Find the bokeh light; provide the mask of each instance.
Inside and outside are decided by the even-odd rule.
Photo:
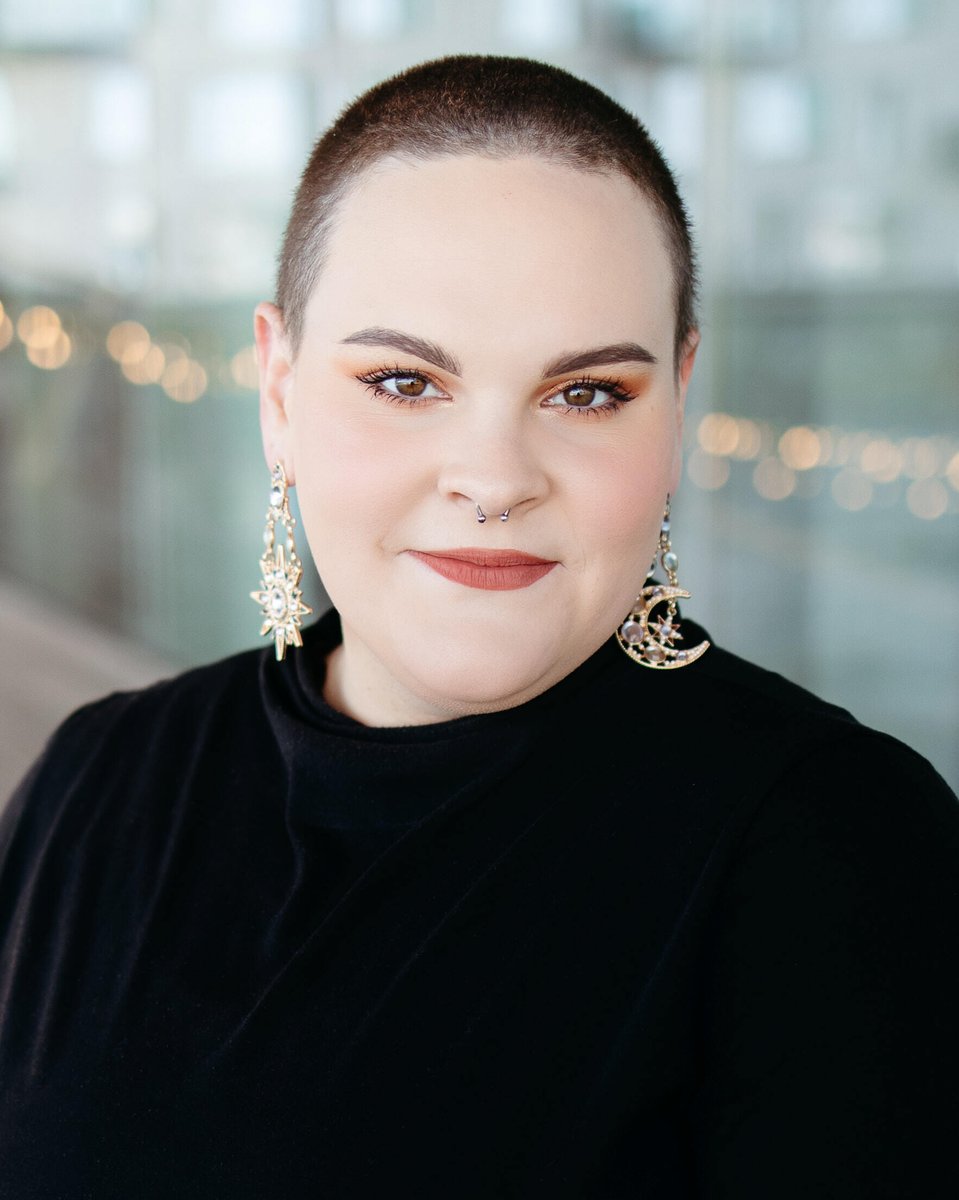
[[[54,370],[64,366],[71,356],[73,346],[70,337],[60,328],[52,344],[39,346],[27,345],[26,356],[33,365],[44,370]]]
[[[796,476],[794,471],[777,457],[768,456],[758,462],[753,472],[753,485],[758,494],[768,500],[778,501],[786,499],[796,490]]]
[[[724,456],[732,454],[736,449],[739,438],[739,426],[735,418],[725,413],[717,412],[707,414],[701,419],[697,431],[697,437],[700,447],[708,454]]]
[[[874,491],[872,483],[855,467],[844,467],[833,479],[831,485],[831,493],[837,505],[850,512],[856,512],[864,509],[872,502]]]
[[[849,433],[839,430],[831,431],[832,437],[832,447],[828,458],[823,458],[823,464],[838,467],[858,465],[860,458],[865,447],[873,439],[873,435],[866,432]]]
[[[939,448],[935,440],[931,438],[911,437],[902,442],[903,467],[906,475],[914,480],[930,478],[939,471],[941,464],[941,456]]]
[[[940,480],[933,478],[922,478],[914,481],[906,490],[906,503],[912,515],[927,520],[935,520],[944,515],[948,509],[949,499],[946,487]]]
[[[180,403],[193,403],[201,397],[207,389],[208,379],[206,370],[195,361],[185,356],[181,360],[177,360],[163,373],[162,382],[163,389],[170,398]],[[167,371],[174,370],[173,379],[167,380]]]
[[[235,353],[230,361],[229,370],[231,379],[240,387],[252,390],[257,390],[259,385],[259,375],[255,346],[248,346]]]
[[[950,460],[946,468],[946,475],[952,487],[959,493],[959,451],[957,451]]]
[[[121,363],[121,369],[125,377],[132,383],[142,386],[158,382],[165,367],[165,356],[159,346],[148,343],[144,349],[138,342],[135,349],[131,347],[126,358]],[[135,353],[136,357],[131,356]]]
[[[0,304],[0,351],[4,350],[12,342],[14,335],[14,328],[12,320]]]
[[[897,446],[888,438],[876,438],[869,441],[863,448],[860,454],[860,468],[867,475],[879,482],[891,482],[899,477],[903,469],[903,455]]]
[[[763,430],[757,422],[747,418],[737,418],[737,438],[735,447],[731,452],[732,457],[742,461],[754,460],[759,457],[763,446]]]
[[[26,309],[17,320],[16,331],[22,343],[30,350],[38,351],[51,350],[58,342],[62,333],[62,326],[60,318],[56,311],[47,306],[37,305]]]
[[[137,321],[128,320],[117,323],[109,331],[106,342],[108,352],[113,359],[121,364],[141,362],[151,347],[151,338],[145,327]]]
[[[778,444],[779,454],[784,464],[791,469],[803,471],[811,469],[819,464],[822,459],[823,447],[817,432],[806,426],[796,426],[789,429],[780,437]]]
[[[164,390],[171,394],[184,383],[190,374],[191,366],[191,360],[185,351],[175,344],[168,342],[159,343],[159,348],[163,352],[165,365],[159,380]]]

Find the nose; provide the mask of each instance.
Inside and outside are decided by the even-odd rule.
[[[439,474],[437,485],[442,496],[479,521],[512,518],[539,503],[548,491],[547,477],[533,443],[533,433],[520,428],[518,423],[510,423],[508,428],[480,430],[475,428],[465,430],[451,451]]]

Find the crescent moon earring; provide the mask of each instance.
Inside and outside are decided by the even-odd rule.
[[[641,665],[655,669],[675,669],[686,666],[700,658],[711,645],[707,640],[692,648],[679,650],[673,644],[683,640],[678,621],[677,598],[690,598],[690,593],[677,585],[678,556],[672,550],[670,538],[670,498],[668,494],[659,538],[658,555],[659,562],[667,576],[668,585],[655,584],[644,587],[634,603],[633,609],[616,632],[617,641],[627,655]],[[652,621],[653,610],[664,602],[666,606],[665,615]],[[653,573],[657,562],[654,558],[649,574]]]
[[[265,553],[260,561],[261,575],[260,589],[250,593],[251,598],[259,604],[264,618],[260,634],[273,636],[277,661],[283,660],[287,646],[303,646],[300,630],[302,617],[312,613],[312,609],[302,603],[302,592],[299,586],[303,568],[296,551],[293,532],[295,519],[290,512],[287,481],[283,466],[279,462],[272,468],[270,494],[264,534]],[[275,547],[275,525],[281,523],[286,531],[286,544]]]

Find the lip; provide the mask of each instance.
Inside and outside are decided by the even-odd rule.
[[[467,547],[432,551],[412,550],[408,552],[444,578],[465,586],[485,590],[514,590],[530,586],[550,572],[558,563],[554,560],[548,560],[513,549],[502,550],[471,548]]]

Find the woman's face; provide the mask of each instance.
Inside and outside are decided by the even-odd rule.
[[[612,634],[640,589],[655,549],[664,505],[679,476],[682,409],[694,346],[673,370],[674,305],[671,267],[662,235],[649,203],[625,176],[588,173],[535,158],[498,160],[466,156],[379,164],[340,204],[324,268],[308,305],[301,348],[292,361],[278,309],[262,304],[257,313],[264,442],[268,462],[282,461],[297,489],[305,533],[322,579],[343,620],[344,645],[329,659],[329,702],[369,725],[417,724],[512,706],[535,696],[567,675]]]

